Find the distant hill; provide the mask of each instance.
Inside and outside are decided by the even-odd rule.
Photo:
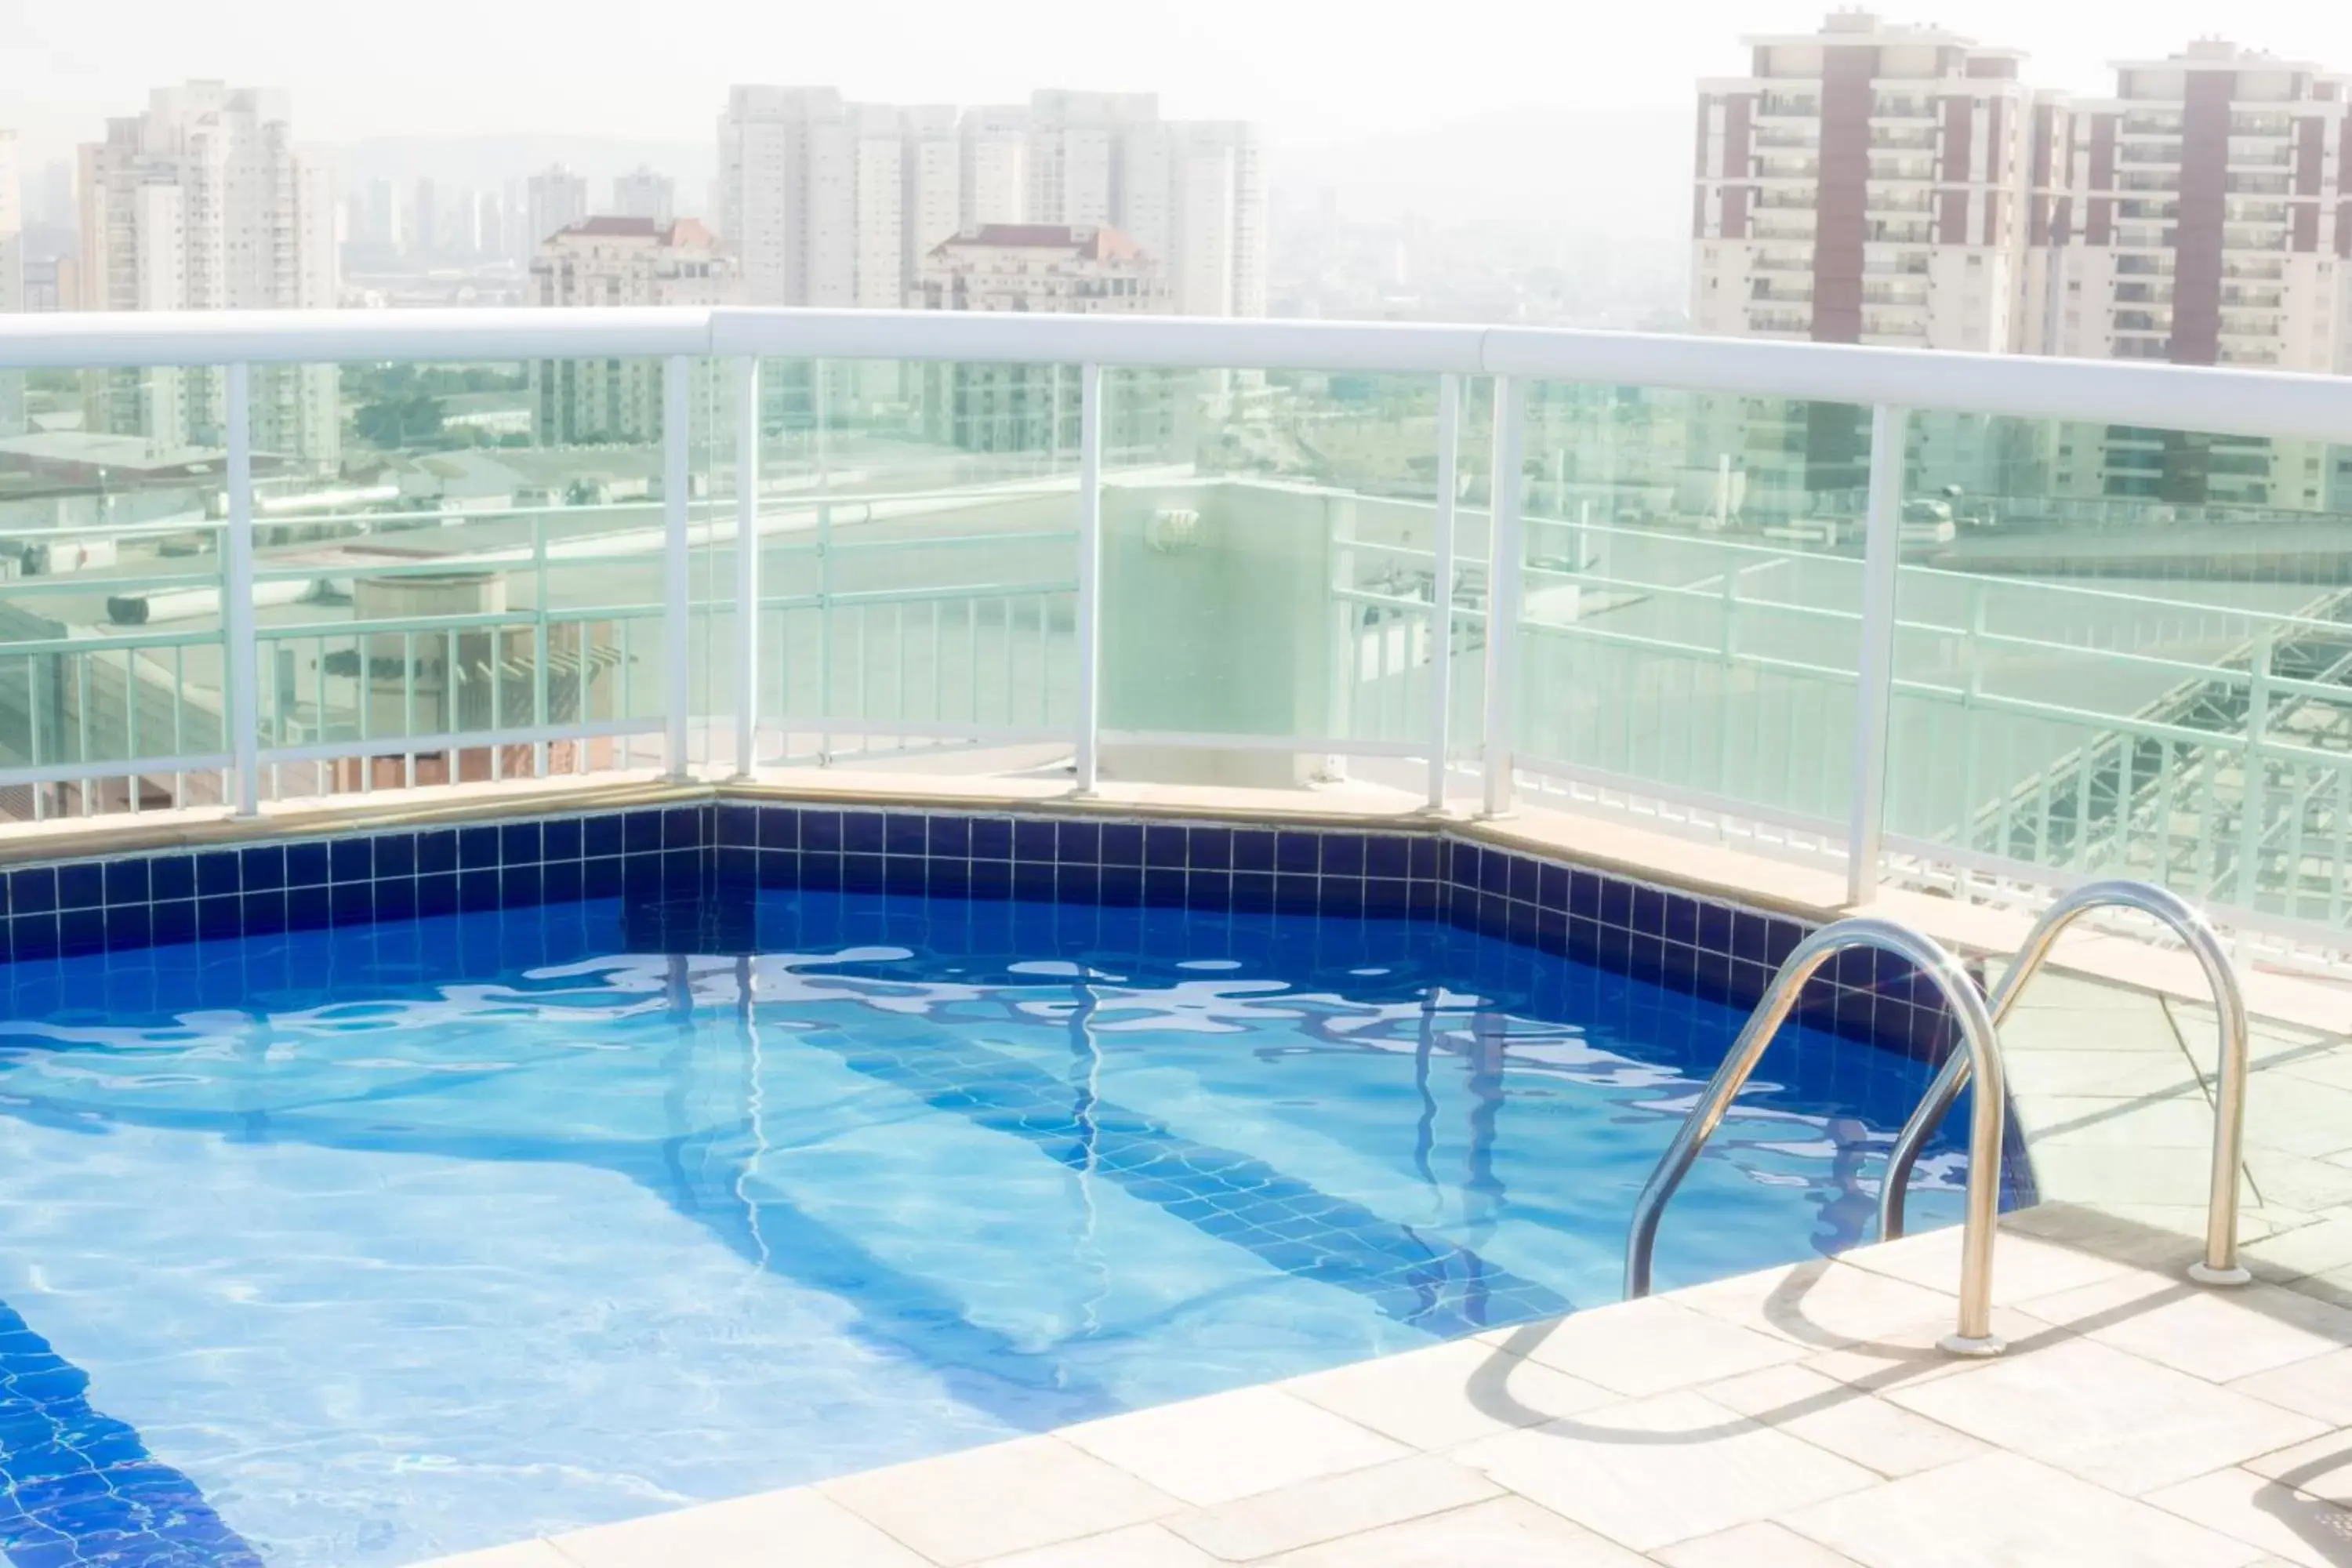
[[[1287,196],[1304,199],[1323,189],[1334,193],[1341,214],[1351,220],[1380,221],[1411,213],[1446,224],[1500,218],[1559,224],[1622,238],[1668,240],[1687,235],[1691,198],[1694,115],[1679,110],[1598,110],[1532,108],[1499,111],[1429,129],[1382,135],[1322,147],[1275,147],[1269,159],[1272,182]]]

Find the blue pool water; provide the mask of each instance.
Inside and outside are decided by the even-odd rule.
[[[697,917],[590,902],[0,966],[0,1184],[10,1236],[0,1259],[0,1547],[19,1568],[53,1563],[382,1565],[810,1479],[1307,1370],[1615,1299],[1631,1200],[1742,1020],[1735,1010],[1438,924],[802,893],[760,894],[754,956],[724,952]],[[1927,1085],[1923,1065],[1871,1047],[1792,1027],[1668,1212],[1658,1263],[1662,1288],[1836,1249],[1864,1237],[1886,1140]],[[1962,1160],[1949,1142],[1922,1162],[1919,1224],[1955,1218]]]

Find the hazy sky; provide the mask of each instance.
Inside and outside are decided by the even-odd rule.
[[[1693,78],[1739,69],[1739,34],[1817,26],[1823,5],[1706,0],[1173,0],[1159,5],[1072,0],[714,0],[678,5],[590,0],[236,0],[204,6],[175,0],[0,0],[0,124],[16,123],[37,157],[96,133],[103,115],[134,110],[151,84],[196,75],[290,89],[303,140],[340,142],[377,135],[551,132],[701,142],[731,80],[837,84],[855,96],[894,101],[1016,100],[1041,84],[1156,89],[1174,114],[1263,120],[1280,144],[1312,145],[1522,107],[1661,106],[1686,102]],[[2151,0],[2114,9],[2063,0],[1935,0],[1934,6],[1886,11],[2031,50],[2032,79],[2084,91],[2101,89],[2107,59],[2168,53],[2191,36],[2221,32],[2240,41],[2352,71],[2352,7],[2334,0]]]

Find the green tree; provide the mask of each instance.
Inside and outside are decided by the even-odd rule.
[[[451,444],[444,427],[444,407],[439,398],[420,393],[389,395],[361,405],[354,414],[353,427],[360,439],[378,448],[441,447]]]

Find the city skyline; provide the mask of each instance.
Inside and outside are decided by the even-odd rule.
[[[1574,20],[1515,0],[1475,0],[1450,10],[1440,47],[1432,47],[1426,15],[1390,0],[1347,5],[1304,0],[1278,8],[1207,0],[1158,19],[1147,57],[1130,35],[1066,0],[1042,0],[1015,37],[991,16],[924,0],[804,16],[726,9],[695,29],[576,26],[551,37],[520,16],[425,0],[404,26],[358,40],[314,8],[261,0],[240,9],[241,26],[226,37],[196,15],[132,0],[103,15],[63,9],[12,16],[0,71],[31,165],[65,153],[121,101],[160,81],[215,77],[286,89],[317,143],[337,147],[378,137],[574,132],[641,140],[688,140],[730,77],[832,82],[853,100],[989,102],[1061,84],[1157,92],[1171,119],[1246,119],[1264,124],[1276,148],[1310,148],[1378,133],[1434,128],[1514,107],[1661,108],[1682,102],[1691,76],[1719,73],[1739,34],[1811,25],[1812,5],[1750,6],[1722,0]],[[2114,58],[2212,33],[2288,58],[2352,60],[2352,15],[2269,0],[2228,7],[2171,0],[2137,8],[2127,22],[2005,0],[1984,0],[1959,12],[1932,6],[1906,18],[2009,42],[2031,55],[2038,79],[2065,90],[2094,90]],[[739,68],[712,69],[709,29],[725,29]],[[528,78],[507,68],[521,58],[536,62]]]

